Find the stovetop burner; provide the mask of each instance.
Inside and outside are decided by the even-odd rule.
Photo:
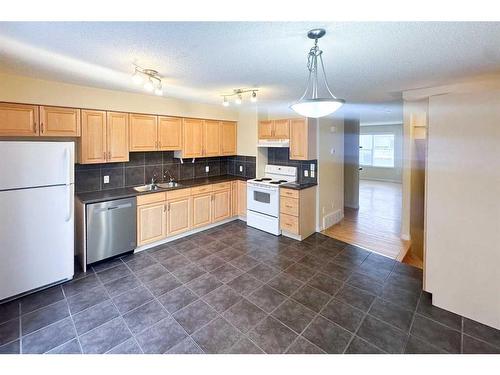
[[[259,182],[269,181],[273,179],[269,178],[261,178],[259,179],[254,179],[254,181]]]
[[[287,182],[287,180],[278,180],[276,181],[271,181],[270,184],[276,184],[276,185]]]

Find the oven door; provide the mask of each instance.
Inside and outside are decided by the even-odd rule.
[[[265,187],[256,186],[249,184],[247,186],[247,209],[253,211],[275,217],[279,217],[279,188]]]

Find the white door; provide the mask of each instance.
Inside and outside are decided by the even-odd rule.
[[[0,192],[0,300],[73,277],[74,269],[73,259],[74,255],[73,185],[58,186],[7,191]]]
[[[42,186],[69,184],[73,183],[74,169],[74,142],[32,142],[0,141],[0,191],[4,190]]]

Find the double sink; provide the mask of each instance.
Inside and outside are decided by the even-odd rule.
[[[134,187],[133,189],[138,192],[142,192],[155,191],[165,189],[174,188],[182,186],[182,185],[176,182],[170,182],[166,183],[150,184]]]

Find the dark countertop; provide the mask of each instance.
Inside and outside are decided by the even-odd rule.
[[[280,185],[280,187],[285,188],[296,190],[301,190],[316,186],[317,186],[317,183],[285,183],[287,184]]]
[[[217,176],[205,178],[201,178],[179,181],[180,186],[172,188],[155,190],[156,191],[139,192],[135,191],[133,187],[129,187],[91,192],[81,193],[77,193],[76,196],[81,202],[85,204],[94,203],[137,196],[146,194],[159,193],[169,191],[217,183],[236,180],[247,181],[248,178],[230,175],[224,175],[222,176]]]

